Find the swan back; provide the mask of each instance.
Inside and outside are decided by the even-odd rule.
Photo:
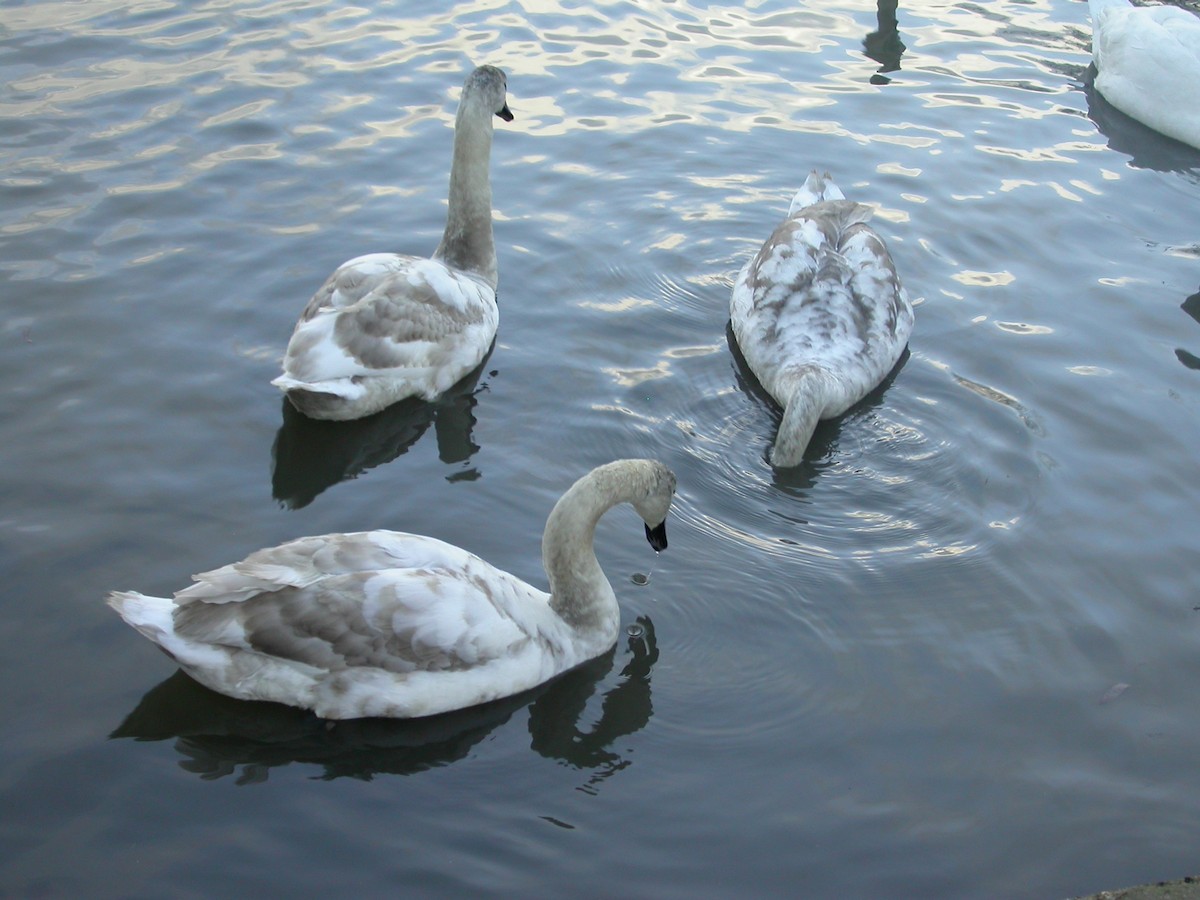
[[[1093,29],[1093,58],[1097,71],[1095,87],[1112,106],[1156,131],[1200,149],[1200,103],[1197,99],[1197,83],[1200,79],[1200,17],[1174,6],[1135,7],[1126,0],[1088,0]]]

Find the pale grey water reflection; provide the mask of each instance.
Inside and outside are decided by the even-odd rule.
[[[1200,639],[1194,571],[1200,522],[1195,450],[1200,444],[1200,155],[1116,114],[1092,93],[1086,4],[1077,0],[794,4],[487,2],[430,10],[409,0],[350,6],[319,0],[121,3],[91,0],[0,7],[0,279],[0,460],[4,738],[0,740],[0,892],[17,896],[361,895],[955,897],[1065,896],[1189,873],[1195,865]],[[662,458],[680,477],[669,551],[652,558],[633,514],[617,510],[600,523],[598,553],[623,601],[623,625],[653,619],[651,639],[510,704],[435,723],[336,725],[207,696],[102,604],[108,589],[177,590],[189,576],[298,535],[385,527],[440,536],[540,585],[540,528],[562,490],[596,463],[635,454]],[[515,122],[498,127],[492,152],[501,329],[479,378],[439,404],[402,406],[342,429],[293,420],[270,382],[299,309],[337,263],[374,249],[431,253],[442,232],[452,116],[465,72],[481,61],[507,69]],[[918,311],[908,355],[886,385],[818,435],[804,465],[780,475],[764,462],[779,413],[740,365],[727,339],[729,287],[811,168],[829,169],[848,193],[871,204]]]

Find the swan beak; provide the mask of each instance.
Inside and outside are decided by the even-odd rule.
[[[657,526],[653,528],[649,525],[645,525],[645,531],[647,539],[650,544],[656,552],[660,552],[666,549],[668,544],[666,532],[665,520]]]
[[[496,113],[497,116],[506,122],[510,122],[513,121],[514,117],[506,102],[503,107],[498,111]]]

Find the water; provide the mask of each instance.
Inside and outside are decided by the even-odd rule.
[[[1199,626],[1193,571],[1200,525],[1193,450],[1200,442],[1200,155],[1124,119],[1090,91],[1086,5],[1062,0],[902,6],[896,34],[866,0],[799,9],[793,4],[476,4],[443,14],[417,3],[29,3],[1,10],[0,266],[4,287],[0,389],[3,735],[0,741],[0,891],[18,896],[364,895],[954,897],[1064,896],[1189,873],[1196,866]],[[196,573],[297,535],[388,526],[447,538],[538,584],[543,517],[564,487],[594,464],[635,454],[663,458],[680,477],[669,550],[654,560],[632,511],[613,511],[599,527],[598,552],[623,601],[623,634],[614,653],[527,697],[432,721],[325,724],[294,710],[231,701],[198,688],[102,604],[110,588],[171,592]],[[268,383],[302,303],[339,261],[370,250],[432,251],[441,233],[453,109],[464,73],[483,60],[506,68],[515,123],[498,125],[492,158],[502,313],[499,341],[475,381],[434,406],[409,404],[353,426],[331,427],[292,416]],[[918,310],[910,354],[891,382],[839,421],[821,427],[804,466],[781,475],[764,464],[778,416],[727,345],[727,301],[733,275],[784,213],[811,167],[830,169],[848,196],[871,203]]]

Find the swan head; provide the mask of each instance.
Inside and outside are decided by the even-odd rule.
[[[506,75],[504,71],[494,66],[482,65],[473,70],[464,83],[463,96],[463,106],[469,101],[479,103],[505,122],[512,122],[514,117],[507,104],[506,93]]]
[[[632,504],[645,523],[645,531],[647,540],[657,553],[667,548],[666,520],[676,489],[676,476],[664,465],[656,461],[646,460],[647,474],[644,494],[634,499]]]

